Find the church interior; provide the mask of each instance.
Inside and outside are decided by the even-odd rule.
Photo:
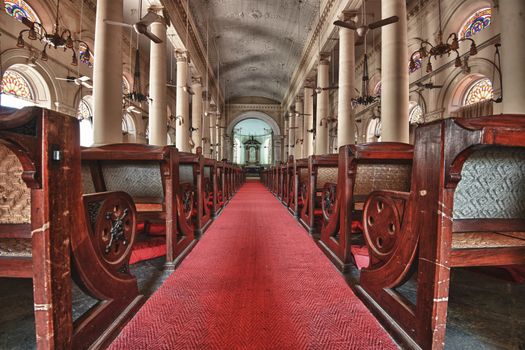
[[[0,19],[0,349],[525,349],[525,0],[4,0]]]

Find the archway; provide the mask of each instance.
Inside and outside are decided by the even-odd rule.
[[[280,127],[274,119],[265,113],[258,111],[248,111],[240,114],[231,120],[226,129],[227,134],[231,141],[229,153],[232,157],[233,163],[245,164],[246,157],[246,153],[240,154],[241,148],[245,146],[241,143],[247,140],[251,136],[258,136],[257,140],[261,143],[259,150],[259,164],[271,164],[281,160],[281,134]],[[258,135],[250,135],[249,132],[245,133],[241,133],[237,132],[237,135],[244,135],[241,137],[235,137],[235,129],[242,123],[247,120],[251,120],[250,124],[255,127],[255,124],[259,123],[259,131],[251,133],[258,133]],[[245,132],[248,130],[246,125]]]
[[[234,125],[232,133],[233,147],[233,162],[239,164],[250,166],[268,165],[272,163],[272,148],[274,136],[272,128],[263,120],[255,118],[246,118]]]

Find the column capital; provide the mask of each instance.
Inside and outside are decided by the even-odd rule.
[[[298,103],[302,102],[303,100],[302,96],[296,96],[295,98],[295,102]]]
[[[322,55],[321,54],[321,59],[320,59],[318,64],[319,66],[322,65],[329,65],[329,60]]]
[[[354,10],[343,10],[341,15],[340,16],[341,20],[346,21],[357,21],[358,15],[358,11]]]
[[[306,79],[306,80],[304,84],[304,88],[307,89],[313,89],[314,87],[314,80],[312,79]]]
[[[200,76],[193,76],[192,79],[192,84],[195,85],[202,85],[202,77]]]
[[[174,53],[176,57],[177,62],[187,62],[187,52],[183,50],[179,49],[175,49],[174,52]]]

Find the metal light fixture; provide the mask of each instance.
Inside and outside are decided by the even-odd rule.
[[[379,100],[379,96],[374,96],[368,95],[369,85],[368,61],[367,54],[365,51],[364,57],[363,68],[362,85],[362,89],[361,96],[352,99],[352,105],[354,108],[358,105],[366,106],[375,102]],[[365,50],[366,52],[366,47]]]
[[[420,38],[415,38],[421,42],[420,48],[412,53],[410,57],[409,68],[410,71],[414,71],[416,68],[415,56],[419,54],[419,58],[423,59],[429,57],[426,69],[426,73],[431,73],[433,69],[431,61],[432,57],[436,60],[438,56],[441,57],[445,54],[449,55],[456,52],[455,67],[461,68],[463,65],[458,49],[459,49],[459,42],[469,40],[471,44],[469,52],[470,56],[476,55],[478,51],[474,40],[470,38],[458,38],[457,33],[451,33],[445,42],[443,40],[443,35],[441,17],[441,0],[438,1],[439,15],[439,31],[437,35],[437,42],[434,46],[427,40]]]
[[[60,33],[59,28],[59,8],[60,0],[57,0],[56,11],[56,17],[54,29],[53,33],[48,33],[43,25],[38,22],[33,22],[26,17],[22,17],[22,23],[26,25],[30,29],[25,29],[19,32],[16,46],[22,48],[26,45],[23,37],[27,32],[27,39],[34,41],[34,40],[38,40],[44,44],[44,47],[39,58],[43,61],[48,61],[47,47],[51,47],[56,49],[63,48],[64,52],[68,50],[68,49],[72,51],[72,60],[71,65],[76,66],[78,65],[78,61],[77,54],[74,47],[75,43],[84,45],[86,49],[81,54],[80,59],[88,61],[90,57],[91,53],[89,46],[86,42],[72,38],[72,32],[66,28]]]

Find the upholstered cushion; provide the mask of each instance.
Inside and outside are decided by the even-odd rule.
[[[32,257],[32,244],[31,239],[6,238],[5,238],[0,238],[0,257]]]
[[[454,196],[454,210],[453,215],[454,219],[483,218],[525,218],[525,151],[521,148],[490,147],[473,153],[465,162],[461,175],[462,179],[458,184]]]
[[[337,167],[318,167],[317,174],[317,179],[316,188],[320,189],[324,188],[325,183],[337,183],[338,169]]]
[[[31,219],[31,201],[30,190],[23,181],[21,175],[23,170],[19,159],[6,146],[0,145],[0,224],[17,224],[30,223]]]
[[[363,195],[367,195],[371,192],[377,190],[387,190],[408,191],[410,186],[411,165],[407,164],[395,164],[381,163],[377,164],[367,163],[359,163],[357,166],[357,171],[354,189],[354,196]]]

